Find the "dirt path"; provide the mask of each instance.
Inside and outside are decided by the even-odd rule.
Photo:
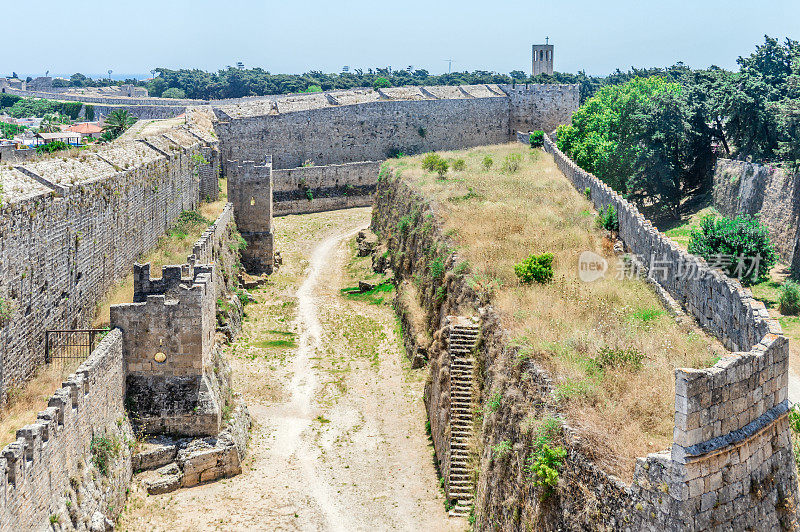
[[[422,394],[426,370],[410,370],[401,349],[391,306],[342,298],[339,289],[353,282],[348,273],[352,251],[348,243],[358,229],[368,224],[369,210],[354,210],[281,218],[276,221],[276,248],[282,250],[285,264],[267,287],[254,293],[259,303],[249,305],[243,337],[228,349],[238,389],[247,401],[255,423],[244,473],[234,478],[160,496],[147,496],[139,489],[132,495],[120,526],[121,530],[465,530],[466,522],[447,518],[433,463],[432,448],[425,433]]]

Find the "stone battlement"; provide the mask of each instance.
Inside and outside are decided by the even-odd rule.
[[[213,283],[214,265],[186,265],[164,267],[161,278],[151,278],[149,265],[135,265],[134,303],[111,306],[111,324],[123,331],[123,352],[126,375],[126,396],[134,422],[146,433],[166,433],[190,436],[216,435],[220,428],[221,412],[219,393],[211,368],[211,360],[216,320],[216,291]]]
[[[6,446],[0,455],[0,530],[7,531],[43,529],[50,515],[57,513],[63,503],[62,496],[70,489],[69,472],[75,470],[88,452],[92,438],[112,433],[122,416],[124,383],[122,348],[122,332],[117,328],[108,333],[89,357],[50,398],[46,409],[38,413],[36,421],[18,430],[16,441]]]

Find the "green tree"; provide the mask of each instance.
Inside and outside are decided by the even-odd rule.
[[[373,86],[374,89],[385,88],[391,87],[391,83],[387,78],[383,77],[379,77],[374,81]]]
[[[163,98],[182,99],[186,98],[186,94],[184,90],[179,88],[172,87],[162,92],[160,96]]]
[[[118,137],[132,125],[136,122],[135,117],[131,116],[127,110],[118,109],[118,110],[111,111],[105,119],[103,127],[103,138],[107,140],[112,140]]]

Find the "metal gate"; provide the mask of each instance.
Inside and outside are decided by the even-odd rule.
[[[73,329],[71,330],[46,330],[46,363],[61,361],[62,365],[70,362],[78,364],[87,358],[110,329]]]

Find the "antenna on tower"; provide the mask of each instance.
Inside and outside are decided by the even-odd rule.
[[[452,59],[446,59],[442,61],[444,61],[448,62],[448,73],[449,75],[452,71],[452,63],[456,61]]]

